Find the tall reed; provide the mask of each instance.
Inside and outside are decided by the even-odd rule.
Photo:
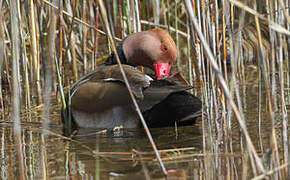
[[[18,11],[19,13],[19,8],[18,10],[19,5],[17,1],[10,1],[11,8],[10,11],[11,33],[13,33],[11,41],[12,57],[13,57],[12,68],[12,80],[13,84],[12,88],[13,88],[12,94],[13,100],[12,110],[13,124],[14,129],[13,127],[14,138],[17,149],[16,148],[18,163],[20,164],[18,165],[19,171],[19,177],[20,179],[24,179],[24,167],[22,145],[21,140],[20,107],[20,97],[21,91],[20,86],[21,88],[20,81],[20,51],[19,53],[20,45],[20,37],[19,30],[20,28],[19,21],[20,23]]]

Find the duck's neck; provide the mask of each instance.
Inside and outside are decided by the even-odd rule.
[[[123,41],[121,41],[118,45],[116,49],[117,49],[117,52],[120,60],[122,64],[126,64],[131,65],[128,61],[126,57],[125,56],[123,49]],[[104,63],[106,65],[112,65],[117,64],[117,60],[115,55],[116,54],[112,53],[111,54],[106,60]]]

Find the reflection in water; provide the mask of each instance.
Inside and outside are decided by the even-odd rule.
[[[48,176],[54,179],[69,177],[83,178],[85,179],[98,176],[102,179],[106,179],[110,177],[114,179],[133,179],[138,175],[141,179],[145,178],[144,172],[152,177],[162,178],[162,175],[149,142],[145,133],[142,129],[138,130],[122,130],[118,133],[114,132],[107,132],[104,134],[92,135],[99,131],[93,130],[83,131],[76,136],[72,141],[66,140],[56,134],[61,134],[61,126],[53,130],[45,141]],[[174,128],[152,129],[152,134],[159,149],[167,150],[160,153],[164,159],[173,155],[183,154],[184,152],[191,153],[199,153],[201,148],[201,133],[199,127],[179,127],[177,136]],[[23,137],[22,142],[25,165],[25,173],[27,179],[36,179],[41,178],[43,173],[41,151],[44,147],[41,141],[41,129],[29,126],[24,126],[22,132]],[[1,173],[1,179],[17,177],[18,169],[12,135],[12,129],[8,124],[0,129],[1,139],[0,157]],[[165,163],[168,169],[171,169],[170,173],[172,177],[178,175],[184,176],[184,172],[188,170],[195,158],[187,158],[187,161],[177,160],[174,163],[169,160]]]
[[[26,179],[38,179],[44,176],[45,171],[51,179],[67,179],[71,178],[78,179],[144,179],[147,177],[158,179],[163,178],[159,165],[155,158],[152,148],[143,129],[133,130],[105,131],[90,129],[92,130],[81,131],[71,140],[67,140],[62,136],[59,113],[59,108],[55,108],[50,118],[51,119],[49,136],[45,140],[45,144],[42,143],[41,136],[41,123],[37,123],[37,117],[34,113],[35,118],[29,119],[33,123],[23,123],[22,136],[22,142]],[[169,174],[174,179],[199,179],[207,174],[209,169],[215,165],[214,161],[224,164],[229,160],[232,164],[232,174],[241,177],[244,173],[251,177],[251,172],[247,172],[244,167],[250,163],[246,152],[241,152],[241,134],[235,119],[232,125],[233,153],[229,154],[222,153],[218,154],[204,154],[203,147],[202,126],[201,119],[198,119],[198,124],[194,126],[180,127],[176,128],[169,128],[151,129],[152,134]],[[266,109],[265,102],[261,102],[261,126],[259,130],[258,97],[258,87],[252,86],[246,86],[241,91],[248,130],[259,154],[267,152],[270,145],[270,141],[271,123],[268,119]],[[1,121],[0,128],[0,179],[17,179],[18,175],[18,169],[15,146],[13,138],[13,130],[11,122]],[[47,158],[47,168],[43,169],[44,166],[43,161]],[[22,122],[28,122],[24,116]],[[265,154],[265,161],[270,158]],[[47,153],[42,153],[43,149]],[[222,178],[226,174],[221,174]],[[42,157],[43,154],[48,157]],[[222,170],[218,172],[227,172]]]

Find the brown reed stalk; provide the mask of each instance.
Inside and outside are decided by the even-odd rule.
[[[226,23],[225,16],[225,12],[223,9],[222,14],[222,32],[223,48],[223,59],[222,63],[223,61],[224,74],[225,80],[228,81],[227,76],[228,78],[227,73],[226,61],[227,57],[227,50],[226,35]],[[224,5],[223,8],[224,10]]]
[[[79,80],[78,79],[78,70],[76,54],[75,36],[75,35],[73,27],[75,19],[75,14],[77,7],[76,2],[72,3],[72,8],[73,16],[71,24],[69,30],[69,34],[68,32],[69,37],[68,44],[70,48],[67,49],[68,52],[70,50],[72,58],[72,69],[74,80],[75,81]]]
[[[115,30],[114,26],[115,28],[114,22],[112,17],[113,13],[112,4],[110,1],[111,0],[106,0],[106,3],[107,9],[106,9],[108,14],[110,14],[110,16],[108,16],[108,19],[109,23],[112,33],[113,36],[115,36]],[[109,40],[108,41],[109,43]]]
[[[42,172],[41,177],[44,179],[49,179],[48,168],[47,153],[46,147],[45,144],[46,144],[45,141],[45,135],[43,134],[41,134],[41,147],[42,145],[41,152],[41,160],[42,170],[41,168]]]
[[[6,52],[4,55],[4,64],[5,68],[2,69],[5,69],[7,76],[6,80],[7,80],[9,88],[9,91],[12,92],[12,85],[11,80],[12,78],[9,73],[9,64],[7,54]],[[7,23],[3,24],[5,28],[4,29],[6,28],[7,30],[7,26],[6,24]],[[8,36],[10,35],[5,35]]]
[[[113,0],[112,6],[113,12],[112,14],[113,18],[114,25],[117,25],[117,21],[118,23],[117,18],[118,13],[119,7],[118,9],[118,4],[117,0]],[[120,29],[116,30],[119,31],[119,30]]]
[[[33,67],[33,71],[32,76],[33,74],[34,83],[36,84],[36,88],[38,99],[37,98],[38,104],[40,104],[42,103],[42,93],[40,77],[40,64],[39,60],[38,43],[39,43],[37,37],[37,27],[36,23],[35,14],[34,1],[32,0],[30,0],[29,4],[30,6],[30,26],[31,42],[32,48],[31,48]]]
[[[223,128],[222,141],[224,141],[224,152],[227,153],[229,152],[229,138],[231,119],[231,107],[227,105],[226,99],[222,98],[222,121],[221,125]],[[224,48],[228,48],[230,49],[230,53],[231,65],[233,71],[232,76],[231,82],[228,85],[232,95],[233,88],[235,84],[235,78],[234,76],[235,72],[233,66],[235,66],[235,62],[232,61],[233,49],[233,39],[232,34],[233,28],[231,25],[229,29],[228,27],[229,44],[225,45],[224,44]],[[222,2],[223,18],[223,25],[229,25],[231,24],[230,19],[231,18],[230,5],[228,2],[223,0]],[[228,156],[225,161],[226,161],[226,163],[222,163],[220,164],[225,164],[224,171],[224,177],[228,179],[231,177],[230,166],[231,166]],[[223,65],[225,81],[227,82],[228,73],[227,72],[227,59],[225,54],[224,53]],[[222,97],[224,97],[225,96],[223,90],[221,93]],[[243,116],[242,112],[240,116]],[[223,30],[224,35],[226,34]],[[225,41],[224,38],[223,41]],[[211,75],[214,76],[214,74]]]
[[[126,0],[126,15],[127,19],[128,33],[129,34],[133,33],[133,31],[134,27],[132,23],[132,18],[131,20],[132,16],[131,9],[132,11],[131,7],[130,0]]]
[[[63,20],[64,22],[63,17],[63,1],[60,0],[58,4],[59,8],[58,9],[58,18],[59,16],[58,23],[58,39],[59,37],[58,45],[59,43],[58,50],[58,57],[59,65],[61,68],[60,67],[60,72],[63,72],[62,68],[64,67],[63,64],[63,52],[62,54],[63,50]]]
[[[140,32],[141,30],[140,16],[139,13],[139,5],[138,0],[132,0],[132,4],[133,4],[132,8],[134,9],[133,13],[133,17],[134,21],[133,20],[134,28],[134,32]]]
[[[170,25],[170,17],[169,13],[170,9],[169,0],[166,0],[166,22],[168,23],[166,23],[168,27],[168,29],[169,35],[171,33],[170,30],[171,32]]]
[[[3,14],[2,8],[0,8],[0,93],[1,113],[1,118],[4,119],[5,111],[4,101],[2,91],[2,71],[3,65],[5,54],[5,37],[3,23],[4,23]]]
[[[155,24],[159,24],[160,22],[160,1],[159,0],[155,0],[153,3],[153,12],[154,22]]]
[[[190,23],[187,17],[187,50],[188,66],[188,73],[189,81],[190,85],[193,85],[193,75],[195,78],[195,75],[191,57],[191,43],[190,38],[191,40],[190,33]],[[191,90],[191,93],[193,93],[193,90]]]
[[[95,31],[95,40],[94,47],[95,57],[97,57],[98,47],[99,42],[98,44],[99,35],[98,31]],[[95,14],[96,18],[95,16],[96,29],[98,29],[99,23],[99,9],[97,0],[95,2],[96,9]]]
[[[177,32],[178,28],[179,30],[178,23],[178,6],[177,1],[175,1],[174,12],[174,17],[175,15],[174,22],[174,26],[176,31],[175,32],[175,37],[176,47],[178,51],[179,56],[177,56],[176,62],[177,66],[177,70],[180,71],[181,71],[181,67],[180,54],[180,47],[179,40],[180,42],[179,38],[179,34]]]
[[[72,62],[73,72],[74,80],[77,81],[78,79],[78,74],[77,61],[75,47],[76,46],[75,43],[75,36],[73,30],[71,33],[70,42],[70,44],[71,42],[70,47],[72,58]]]
[[[35,76],[37,75],[37,71],[38,67],[37,69],[38,63],[37,52],[36,35],[36,31],[34,10],[34,4],[33,0],[30,0],[29,4],[30,6],[30,19],[31,29],[30,27],[31,33],[31,40],[32,50],[32,54],[33,62],[32,60],[33,67],[33,71],[32,75]],[[33,78],[36,79],[36,77]]]
[[[21,104],[20,97],[21,93],[20,84],[20,71],[19,73],[20,56],[19,47],[20,49],[19,26],[19,21],[18,17],[19,17],[18,1],[16,1],[10,0],[10,15],[11,33],[13,33],[13,35],[11,34],[12,40],[11,38],[12,59],[13,59],[12,66],[12,75],[13,89],[12,94],[13,100],[12,109],[13,127],[13,131],[15,144],[18,163],[19,173],[19,179],[21,180],[25,178],[24,173],[25,175],[24,170],[23,153],[21,141],[21,134],[20,113],[20,108]]]
[[[221,68],[221,50],[220,46],[221,48],[220,43],[220,35],[219,31],[220,33],[219,16],[220,16],[219,11],[219,7],[218,0],[215,0],[215,22],[216,28],[215,26],[216,34],[216,55],[218,59],[217,58],[219,66],[220,70]]]
[[[27,49],[25,42],[24,33],[25,35],[24,29],[27,24],[25,16],[21,16],[21,30],[20,34],[22,42],[22,47],[23,54],[24,56],[22,57],[24,60],[23,64],[24,68],[24,76],[23,74],[25,81],[25,101],[26,109],[30,109],[31,105],[30,83],[29,78],[29,72],[28,65],[29,65],[27,53],[26,49]],[[25,11],[24,4],[21,5],[22,12],[24,12]],[[29,120],[31,120],[30,117]]]
[[[272,80],[271,78],[272,85],[272,89],[271,87],[272,93],[272,98],[273,96],[275,103],[276,101],[275,97],[276,91],[276,86],[273,84],[276,84],[275,71],[276,73],[275,60],[275,41],[277,41],[276,36],[274,34],[273,30],[269,28],[269,32],[271,47],[272,50],[271,51],[270,58],[271,56],[271,66]],[[273,12],[273,4],[272,0],[269,1],[267,0],[267,4],[266,6],[268,17],[267,15],[268,21],[269,21],[273,19],[274,17]],[[259,77],[262,82],[262,75],[260,70],[259,72]],[[260,85],[260,80],[259,83]],[[260,89],[259,91],[261,91]]]
[[[67,143],[65,145],[65,167],[67,170],[65,174],[66,179],[70,179],[74,180],[73,173],[73,164],[72,160],[73,162],[72,158],[73,154],[69,151],[69,145],[71,144]]]
[[[98,35],[96,30],[90,29],[91,38],[93,46],[93,50],[91,56],[91,65],[90,70],[96,69],[95,68],[95,60],[97,57],[97,45]],[[89,3],[88,8],[90,13],[89,14],[90,19],[89,20],[91,25],[94,25],[94,23],[97,29],[98,22],[97,20],[98,14],[97,7],[95,12],[94,3],[94,1],[93,0],[89,0]]]
[[[277,70],[276,69],[275,57],[276,51],[275,43],[277,42],[277,36],[276,36],[274,31],[270,28],[270,25],[268,26],[269,32],[271,46],[271,50],[272,49],[270,54],[271,60],[271,76],[272,74],[271,83],[272,84],[271,88],[273,100],[273,105],[274,111],[278,111],[277,103],[276,92],[276,77],[275,75]],[[268,14],[267,17],[268,21],[274,20],[274,15],[272,10],[274,10],[273,7],[273,2],[274,1],[270,0],[270,4],[267,4],[267,10]],[[269,8],[271,9],[269,12]],[[277,4],[276,1],[275,3]]]
[[[258,89],[259,87],[258,94],[258,115],[259,113],[258,118],[258,125],[259,139],[259,143],[261,151],[262,152],[264,152],[264,150],[262,138],[261,135],[262,137],[262,131],[261,133],[262,129],[262,85],[261,81],[262,83],[261,71],[259,71],[258,74]]]
[[[88,71],[87,58],[87,51],[86,53],[87,49],[87,27],[83,25],[82,28],[82,47],[83,63],[83,67],[84,73],[85,75]],[[87,20],[87,10],[88,10],[87,6],[87,2],[88,1],[84,0],[82,4],[82,19],[86,24]]]
[[[26,133],[28,137],[29,137],[27,141],[28,147],[27,146],[28,156],[27,154],[28,160],[27,165],[28,167],[27,174],[29,174],[29,178],[32,179],[34,178],[34,172],[33,174],[34,168],[33,170],[34,164],[34,154],[32,149],[34,141],[33,140],[33,135],[32,131],[29,131]]]
[[[101,143],[98,143],[100,138],[98,137],[100,136],[96,136],[96,143],[97,141],[96,146],[94,152],[96,153],[95,162],[95,177],[96,175],[95,179],[97,180],[100,180],[100,158],[99,153],[100,155],[99,144]]]
[[[0,158],[4,159],[5,158],[5,154],[7,158],[7,154],[6,154],[8,150],[6,147],[5,140],[6,139],[2,137],[5,137],[5,128],[2,127],[1,130],[0,139],[1,139],[0,143],[2,144],[0,151]],[[0,174],[2,175],[6,173],[7,174],[8,174],[6,169],[5,168],[1,168],[0,170]]]
[[[128,18],[126,16],[126,5],[125,1],[123,1],[119,0],[121,1],[120,4],[119,10],[120,14],[120,20],[121,28],[121,32],[122,38],[126,37],[127,33],[126,32],[128,28]]]

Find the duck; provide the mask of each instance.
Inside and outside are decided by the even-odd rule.
[[[149,127],[156,127],[173,126],[178,122],[182,125],[190,124],[194,123],[196,117],[200,115],[201,105],[201,101],[196,97],[186,91],[193,88],[184,79],[180,73],[175,74],[170,76],[170,67],[175,63],[177,55],[177,49],[174,41],[166,30],[159,28],[152,29],[131,34],[122,40],[117,47],[117,52],[122,65],[133,93],[138,103],[140,109]],[[118,64],[115,55],[112,53],[103,64],[79,79],[70,89],[69,96],[65,99],[69,108],[62,109],[62,118],[65,129],[70,125],[73,129],[80,128],[101,128],[112,129],[120,126],[124,128],[137,128],[141,127],[141,123],[126,86]],[[153,77],[145,74],[138,69],[137,66],[142,66],[154,71]]]

